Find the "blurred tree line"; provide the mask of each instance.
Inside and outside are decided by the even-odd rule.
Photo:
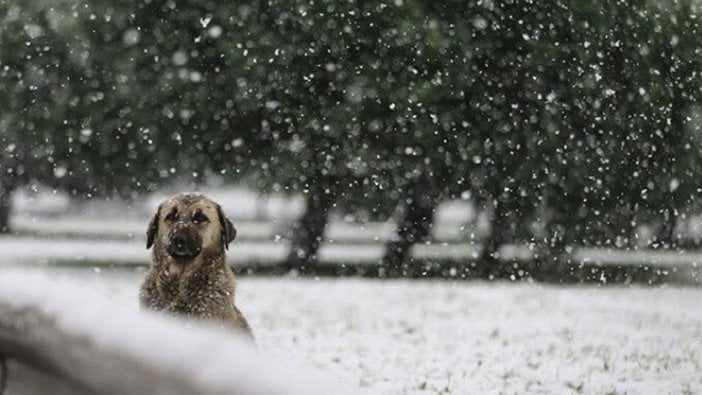
[[[483,256],[466,269],[482,275],[499,274],[499,247],[506,243],[530,244],[545,266],[566,260],[571,246],[627,246],[637,244],[640,224],[658,224],[652,247],[674,247],[678,215],[694,210],[700,189],[700,112],[702,41],[698,6],[690,0],[607,2],[448,0],[397,0],[387,3],[358,0],[280,0],[235,2],[152,0],[105,0],[77,1],[0,0],[0,230],[7,232],[11,193],[20,185],[34,180],[82,196],[117,194],[132,198],[168,183],[202,179],[210,175],[246,183],[263,192],[297,192],[305,195],[307,212],[293,226],[289,267],[313,265],[331,210],[384,219],[395,214],[399,228],[386,247],[382,265],[389,276],[415,271],[409,253],[411,246],[429,237],[435,207],[446,199],[469,199],[490,217],[490,233],[483,242]]]

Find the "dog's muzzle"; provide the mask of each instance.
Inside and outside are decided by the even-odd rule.
[[[200,247],[195,245],[187,236],[184,232],[175,232],[170,238],[168,249],[168,253],[173,257],[177,258],[188,259],[193,258],[198,255],[200,251]]]

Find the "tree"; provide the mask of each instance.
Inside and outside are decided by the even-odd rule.
[[[130,84],[129,76],[137,74],[130,49],[130,31],[126,25],[126,4],[108,5],[96,2],[90,8],[68,3],[49,5],[31,1],[20,4],[12,2],[3,5],[8,11],[1,33],[4,94],[0,98],[4,109],[0,137],[5,148],[0,164],[4,173],[2,198],[4,214],[0,218],[6,221],[11,192],[23,182],[39,182],[58,189],[63,189],[78,197],[117,194],[134,198],[140,191],[153,190],[155,183],[171,176],[167,170],[174,160],[166,154],[159,159],[148,124],[155,123],[151,112],[138,112],[143,91]],[[1,228],[8,230],[6,222]]]
[[[397,44],[388,40],[407,40],[393,32],[397,23],[408,23],[400,16],[414,12],[411,7],[389,6],[381,4],[328,1],[313,2],[285,1],[259,4],[250,11],[259,17],[247,29],[257,36],[256,45],[247,46],[248,56],[258,62],[247,71],[265,78],[256,94],[266,106],[265,124],[272,131],[271,142],[276,157],[267,168],[268,176],[261,178],[268,188],[303,192],[308,210],[292,228],[292,247],[288,262],[292,268],[313,264],[331,208],[346,210],[358,208],[357,202],[370,196],[366,190],[375,187],[380,177],[373,166],[383,149],[374,144],[373,135],[387,129],[386,115],[389,102],[374,85],[384,83],[394,69],[404,67],[399,58],[396,62],[388,62]],[[373,207],[370,211],[377,214],[379,209]],[[406,46],[411,47],[414,41],[409,40]],[[257,66],[266,72],[257,72]]]
[[[659,7],[643,2],[629,3],[626,10],[612,4],[603,12],[612,18],[591,18],[604,11],[586,6],[569,8],[568,26],[559,33],[569,45],[549,49],[550,54],[542,58],[543,64],[559,58],[564,70],[582,70],[568,75],[553,69],[547,76],[547,81],[558,81],[553,113],[570,132],[564,140],[550,140],[553,147],[563,147],[559,156],[551,157],[563,163],[552,162],[551,169],[557,182],[548,184],[546,191],[550,233],[558,231],[566,242],[571,244],[633,246],[638,226],[659,216],[659,211],[670,205],[669,187],[675,189],[678,182],[684,182],[686,189],[677,195],[680,205],[688,205],[699,184],[689,176],[689,168],[671,172],[671,163],[697,161],[685,115],[691,110],[699,87],[694,65],[699,62],[698,55],[675,46],[682,36],[686,43],[699,42],[694,9],[682,4],[675,5],[685,18],[670,10],[661,14]],[[676,77],[670,75],[672,70],[682,71]],[[569,47],[583,49],[579,51],[565,51]],[[588,21],[588,25],[572,21]],[[578,29],[571,26],[588,26]]]

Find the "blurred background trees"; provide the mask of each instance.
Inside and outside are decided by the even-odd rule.
[[[190,1],[0,1],[0,230],[7,233],[11,193],[29,180],[67,191],[79,197],[114,194],[133,198],[167,184],[197,185],[213,175],[233,183],[245,183],[263,193],[302,193],[307,212],[292,226],[288,267],[302,269],[314,263],[331,212],[397,222],[397,231],[387,243],[381,265],[389,276],[412,273],[411,246],[430,237],[436,205],[448,199],[467,199],[489,218],[490,232],[482,241],[482,256],[468,268],[483,276],[501,273],[499,249],[505,243],[529,244],[544,265],[561,263],[573,248],[582,245],[628,247],[648,243],[655,248],[676,246],[676,221],[695,210],[700,187],[700,69],[702,39],[698,6],[690,1],[565,3],[554,0],[541,2],[439,1],[407,0],[390,3],[326,0],[221,3]],[[638,230],[644,223],[658,228],[653,238],[641,241]]]

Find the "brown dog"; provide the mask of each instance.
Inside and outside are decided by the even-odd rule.
[[[225,251],[236,236],[236,231],[230,220],[225,217],[220,206],[211,199],[200,193],[184,193],[171,198],[160,205],[147,230],[147,249],[153,245],[152,264],[140,291],[140,302],[142,307],[211,320],[250,336],[251,332],[247,322],[234,303],[234,276],[225,259]]]

